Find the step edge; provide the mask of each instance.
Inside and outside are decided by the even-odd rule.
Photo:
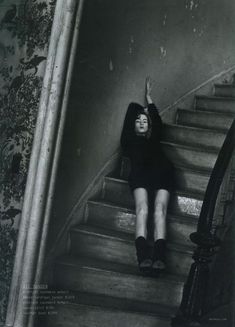
[[[209,95],[211,96],[203,95],[195,95],[196,100],[197,99],[201,99],[216,100],[223,101],[223,100],[227,101],[231,101],[231,102],[235,101],[235,97],[229,97],[217,96]]]
[[[197,221],[198,220],[198,216],[194,215],[192,215],[185,213],[174,213],[171,212],[167,213],[167,216],[171,216],[178,217],[178,219],[182,219],[180,218],[187,220],[185,219],[195,220]],[[102,205],[102,203],[103,199],[97,199],[97,201],[95,200],[90,202],[94,205]],[[131,214],[135,215],[134,210],[134,208],[132,211],[130,210],[129,209],[130,213]],[[119,208],[120,209],[122,209],[121,204]]]
[[[124,272],[120,270],[114,269],[114,262],[106,261],[96,260],[96,266],[94,266],[90,265],[90,263],[95,261],[90,260],[90,262],[85,258],[81,256],[77,257],[68,254],[63,256],[58,257],[55,261],[55,265],[61,265],[73,267],[77,267],[81,269],[89,269],[93,271],[109,272],[115,274],[124,275],[132,277],[133,276],[138,278],[156,281],[160,281],[158,279],[151,277],[147,276],[143,276],[139,271],[137,266],[135,271],[124,271]],[[182,275],[169,273],[165,273],[165,274],[161,276],[161,280],[165,282],[171,282],[178,285],[182,285],[182,283],[184,283],[186,275]],[[115,268],[125,266],[125,268],[133,268],[133,266],[120,264],[115,263]],[[102,263],[107,266],[105,268],[97,265],[97,263]],[[107,267],[108,265],[109,263],[109,267]]]
[[[200,132],[200,131],[204,133],[205,131],[205,133],[209,133],[214,135],[215,134],[215,130],[206,129],[206,128],[192,126],[182,125],[174,123],[166,123],[168,124],[164,124],[164,126],[171,126],[169,127],[180,129],[180,128],[191,131],[191,130],[195,130]],[[219,130],[216,132],[222,136],[226,135],[226,132],[224,131]]]
[[[196,145],[196,144],[192,146],[178,143],[171,142],[165,141],[161,141],[162,146],[163,145],[172,146],[170,147],[182,148],[191,151],[206,153],[210,152],[210,154],[218,154],[221,147],[222,146],[216,147],[212,147],[204,145],[198,146],[200,145]]]
[[[123,242],[124,243],[133,244],[135,237],[134,239],[134,234],[132,234],[120,231],[121,232],[115,230],[104,228],[105,227],[89,224],[85,224],[87,225],[78,225],[75,227],[71,228],[70,232],[75,233],[81,233],[86,235],[87,234],[107,239],[111,239],[117,241]],[[175,243],[177,242],[172,242],[168,239],[167,244],[169,245],[169,249],[170,249],[176,252],[180,252],[192,254],[192,249],[190,245]],[[85,230],[84,231],[83,227],[86,226],[88,230]],[[95,234],[93,231],[92,231],[94,229],[98,230]],[[108,235],[110,231],[112,235]],[[123,238],[119,237],[123,235]],[[92,230],[91,231],[89,231],[90,228]],[[117,236],[114,235],[117,234]]]
[[[196,115],[198,113],[204,115],[202,114],[207,115],[218,115],[216,116],[221,117],[225,116],[226,118],[230,118],[235,116],[234,113],[228,112],[223,112],[225,113],[218,111],[219,112],[215,111],[203,110],[195,109],[191,110],[193,109],[187,109],[179,108],[176,110],[183,111],[184,111],[188,113],[192,114],[192,113]]]
[[[210,176],[211,172],[212,172],[212,168],[196,167],[187,165],[179,164],[174,164],[174,168],[177,170],[185,171],[193,173],[200,175],[206,176]],[[117,183],[120,179],[120,183],[122,183],[124,184],[128,182],[127,180],[122,178],[118,176],[112,176],[112,174],[104,176],[105,181],[107,178],[108,180],[117,181]]]
[[[98,198],[90,200],[87,201],[87,205],[89,205],[89,203],[96,205],[106,206],[107,207],[119,209],[131,214],[135,213],[134,212],[134,206],[132,206],[128,207],[123,204],[119,203],[115,203],[110,201],[108,201],[102,198]],[[194,200],[203,202],[204,196],[205,196],[205,192],[201,193],[197,192],[186,192],[183,190],[177,190],[177,191],[173,193],[176,196],[182,196],[182,197],[194,199]]]
[[[177,310],[177,306],[169,306],[161,304],[154,305],[157,308],[153,310],[152,309],[146,310],[149,307],[153,307],[152,303],[148,302],[133,300],[122,298],[114,297],[103,294],[98,294],[90,292],[85,293],[83,292],[74,291],[69,293],[75,294],[79,293],[79,297],[80,301],[76,302],[70,302],[63,305],[70,307],[84,306],[91,307],[100,308],[102,311],[102,307],[105,310],[109,309],[111,311],[118,311],[127,313],[131,313],[145,315],[151,315],[158,318],[163,319],[168,319],[172,317],[174,311]],[[109,299],[110,305],[105,304],[100,301],[92,299],[91,305],[84,300],[84,294],[87,296],[95,295],[94,296],[100,299]],[[117,306],[120,301],[121,307],[125,307],[124,303],[128,304],[128,309],[118,308]],[[142,311],[138,309],[138,306],[141,307],[141,305],[146,306],[146,309]],[[112,301],[116,302],[115,306],[112,306]],[[165,312],[168,311],[170,312]]]
[[[215,82],[214,87],[225,88],[234,88],[235,90],[235,84],[230,83],[222,84],[216,83]]]

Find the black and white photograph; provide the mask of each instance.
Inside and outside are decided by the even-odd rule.
[[[0,0],[0,327],[235,327],[235,65],[235,1],[228,0]]]

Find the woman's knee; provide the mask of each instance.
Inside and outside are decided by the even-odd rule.
[[[136,207],[136,214],[138,217],[147,218],[148,212],[148,207],[147,203],[143,203],[145,202],[142,203],[137,206]]]
[[[161,202],[157,202],[155,205],[154,216],[155,219],[161,219],[165,218],[167,211],[167,207],[165,203]]]

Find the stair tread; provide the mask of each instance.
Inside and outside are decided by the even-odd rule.
[[[109,229],[99,226],[87,223],[88,224],[83,224],[75,225],[71,230],[75,232],[84,231],[82,232],[87,232],[90,234],[98,235],[102,235],[104,237],[114,238],[119,240],[122,241],[133,243],[133,235],[129,233],[122,231]]]
[[[209,133],[211,133],[213,136],[215,132],[215,130],[211,130],[207,128],[199,127],[183,125],[172,123],[164,123],[165,126],[168,126],[176,128],[184,129],[190,131],[199,131]],[[227,134],[226,133],[225,131],[218,130],[217,133],[223,135]],[[185,109],[180,109],[183,110]]]
[[[181,164],[174,164],[174,168],[177,170],[183,170],[189,172],[206,176],[210,176],[212,169],[208,169],[203,167],[199,168],[197,167],[187,166],[180,163]],[[119,181],[127,182],[127,180],[122,178],[121,179],[119,175],[116,175],[119,173],[114,174],[113,173],[106,175],[105,178],[113,180],[121,180]]]
[[[182,165],[178,164],[180,165],[174,165],[176,169],[180,170],[184,170],[189,172],[202,175],[206,176],[210,176],[212,169],[203,168],[199,168],[201,169],[195,167],[185,166],[181,164]]]
[[[176,190],[172,193],[174,194],[182,196],[195,198],[199,200],[203,200],[204,196],[204,192],[202,192],[191,190],[183,190],[177,189],[179,190]],[[115,177],[107,176],[105,178],[113,180],[119,183],[128,184],[128,181],[121,178],[119,178]],[[113,203],[114,207],[116,203],[111,202],[107,201],[107,204],[111,203],[110,204],[112,205]],[[119,205],[117,202],[117,206],[119,207]],[[195,169],[194,171],[196,171]],[[182,169],[182,166],[181,167]]]
[[[231,88],[235,88],[235,84],[231,83],[222,83],[224,84],[219,83],[215,83],[214,86],[224,88],[222,87],[227,88],[225,87]]]
[[[127,213],[133,214],[135,213],[134,206],[127,207],[127,206],[121,204],[108,201],[101,198],[97,198],[95,199],[91,199],[86,202],[90,203],[94,203],[93,204],[105,206],[118,209],[119,210],[121,210]],[[172,213],[168,213],[169,216],[179,217],[183,217],[186,219],[191,219],[193,220],[198,219],[197,216],[186,213],[177,214],[170,212]],[[204,198],[200,195],[202,194],[197,194],[196,193],[197,197],[196,199],[202,201],[203,199]],[[183,196],[185,195],[182,193],[178,193]]]
[[[56,264],[62,264],[66,266],[78,267],[82,269],[88,269],[96,271],[102,271],[106,273],[108,272],[112,274],[112,273],[120,275],[133,276],[139,279],[156,281],[160,279],[166,281],[176,284],[182,284],[185,280],[185,276],[177,274],[173,274],[168,272],[166,272],[157,278],[152,277],[148,276],[143,276],[139,271],[137,266],[126,265],[124,264],[113,262],[98,260],[95,258],[91,258],[67,254],[61,256],[56,259]]]
[[[223,130],[216,131],[211,129],[207,129],[200,126],[192,126],[180,124],[172,123],[168,123],[164,124],[162,140],[168,142],[172,142],[179,144],[187,145],[193,148],[198,147],[206,147],[216,151],[220,150],[220,148],[227,133]]]
[[[179,214],[167,213],[167,218],[168,218],[180,221],[182,220],[187,224],[196,224],[198,221],[198,217],[193,215],[187,214],[185,213],[184,215],[183,213]],[[102,199],[97,199],[91,200],[92,199],[88,200],[88,203],[92,203],[98,205],[102,205],[120,209],[130,213],[134,214],[134,208],[127,208],[124,206],[118,204],[114,204],[110,202],[105,201]]]
[[[127,242],[131,244],[133,244],[134,240],[133,234],[118,230],[109,229],[93,224],[82,224],[78,225],[75,225],[71,230],[71,231],[76,232],[81,232],[95,235],[103,237],[114,238],[112,239],[118,240],[122,242]],[[175,251],[180,252],[191,254],[194,248],[194,245],[185,245],[174,243],[173,243],[169,241],[167,244],[167,248]]]
[[[222,118],[225,116],[226,117],[231,118],[235,116],[235,114],[230,112],[223,112],[211,111],[207,110],[207,111],[196,109],[188,109],[178,108],[178,110],[182,111],[186,111],[187,113],[200,114],[207,115],[208,117],[215,116],[215,115]],[[218,129],[214,128],[216,129],[211,129],[214,130],[212,131],[217,130],[218,132],[224,129],[216,128]],[[209,128],[205,128],[207,127],[204,128],[209,130]],[[227,131],[226,130],[226,129],[223,130]]]
[[[195,95],[195,98],[207,99],[212,100],[217,100],[221,101],[219,100],[224,101],[222,100],[228,101],[226,100],[231,101],[235,101],[235,97],[226,97],[220,96],[208,95],[210,96],[206,95]]]
[[[108,201],[98,198],[100,199],[92,199],[88,200],[88,203],[91,203],[99,205],[106,206],[111,208],[115,208],[119,210],[123,211],[127,213],[133,214],[135,213],[134,209],[134,205],[129,207],[125,206],[120,203],[115,203]],[[175,214],[171,212],[171,216],[177,216],[182,217],[180,216],[187,217],[196,217],[193,219],[197,219],[196,216],[188,214]],[[203,199],[200,194],[196,199],[200,201],[204,200]],[[181,195],[183,195],[182,193]]]
[[[165,141],[161,141],[162,146],[163,145],[166,145],[178,148],[186,149],[187,150],[199,152],[203,152],[208,153],[208,152],[218,154],[219,150],[219,148],[209,146],[205,145],[199,145],[195,144],[191,145],[177,143]]]
[[[132,300],[125,298],[120,298],[101,294],[82,292],[71,291],[70,294],[78,298],[76,302],[71,300],[66,306],[73,306],[75,309],[78,304],[81,305],[92,306],[100,308],[106,308],[117,311],[121,311],[128,312],[145,314],[157,316],[157,317],[168,318],[172,317],[177,307],[175,306],[168,306],[161,304],[157,304],[143,301],[139,300],[138,301],[133,299]]]

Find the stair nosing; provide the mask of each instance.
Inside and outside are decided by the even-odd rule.
[[[177,108],[177,110],[184,111],[189,112],[187,113],[192,113],[196,114],[196,113],[209,115],[217,115],[222,117],[225,116],[228,118],[229,117],[235,117],[235,113],[229,112],[223,112],[225,113],[218,111],[201,110],[199,109],[191,109]],[[216,128],[219,130],[222,130],[220,129]],[[211,128],[206,128],[209,129]]]
[[[153,317],[153,318],[161,320],[169,321],[174,315],[168,315],[161,312],[147,311],[141,311],[137,309],[122,309],[124,308],[119,309],[119,308],[106,305],[96,304],[98,305],[93,304],[78,302],[79,303],[69,302],[62,305],[69,308],[70,307],[79,308],[77,307],[92,308],[96,308],[100,311],[103,307],[105,312],[105,310],[116,312],[128,313],[133,314]],[[172,308],[172,311],[177,309],[177,307],[169,307]],[[122,301],[125,299],[120,298],[120,301]],[[151,304],[150,302],[146,302],[146,304]],[[159,305],[155,303],[156,307]],[[92,295],[94,293],[91,293],[91,297]]]
[[[194,130],[201,131],[213,134],[215,133],[215,130],[210,129],[201,127],[201,126],[198,127],[186,125],[176,124],[178,123],[164,123],[164,126],[168,126],[173,127],[186,129],[190,130]],[[218,130],[217,133],[223,135],[225,134],[226,136],[226,131]],[[182,110],[184,110],[183,108]]]
[[[210,95],[212,96],[202,95],[195,95],[195,98],[203,99],[216,100],[222,101],[223,100],[228,101],[226,100],[233,102],[231,101],[235,101],[235,97],[228,97],[218,96]]]
[[[83,306],[108,309],[115,311],[119,311],[127,313],[133,313],[137,314],[150,315],[154,317],[157,317],[161,319],[168,319],[172,317],[172,313],[165,311],[169,310],[174,311],[177,309],[177,306],[169,306],[161,304],[153,304],[148,302],[126,299],[128,298],[122,298],[114,297],[104,294],[100,294],[88,292],[71,291],[70,294],[75,294],[79,293],[79,301],[77,302],[70,301],[64,306],[71,306],[76,308],[78,306]],[[84,296],[88,297],[92,296],[92,300],[91,303],[84,301]],[[140,311],[141,305],[148,307]],[[103,299],[108,299],[109,303],[101,301]],[[121,302],[121,309],[116,305]],[[116,302],[115,307],[112,303],[112,300]],[[149,306],[154,307],[154,309],[148,309]],[[124,307],[128,307],[128,309],[124,309]],[[94,297],[97,298],[99,299],[94,299]]]
[[[85,234],[90,234],[104,237],[105,238],[114,239],[125,242],[132,243],[133,243],[133,239],[132,234],[128,233],[124,231],[115,230],[106,228],[97,224],[93,224],[89,222],[85,223],[87,224],[80,224],[76,225],[71,228],[70,232],[82,232]],[[87,227],[91,229],[90,231],[82,228]],[[91,230],[93,229],[93,228],[99,230],[96,232]],[[111,232],[111,234],[107,233],[110,232]]]
[[[176,169],[180,170],[184,170],[198,174],[199,174],[206,176],[207,174],[208,178],[211,174],[212,170],[212,168],[208,169],[210,168],[204,168],[202,167],[200,168],[188,166],[184,166],[183,164],[176,164],[178,165],[174,165]]]
[[[210,176],[212,171],[212,168],[201,167],[197,167],[186,165],[184,165],[181,163],[177,164],[174,164],[175,169],[178,170],[184,170],[192,173],[199,174],[206,176]],[[111,174],[109,175],[107,175],[103,178],[107,178],[105,177],[112,179],[119,179],[119,177],[112,176]],[[122,181],[126,181],[125,179],[123,180],[122,178]]]
[[[231,83],[214,83],[214,86],[219,87],[230,87],[235,88],[235,84]]]
[[[99,224],[85,223],[87,224],[83,224],[77,225],[72,228],[71,228],[70,232],[88,234],[108,239],[117,240],[122,242],[127,243],[133,244],[134,240],[133,234],[122,231],[111,229],[105,228],[102,226],[97,225]],[[168,246],[167,247],[177,252],[181,252],[187,254],[192,254],[194,247],[193,242],[192,245],[181,244],[174,242],[172,242],[168,240],[167,242]],[[97,232],[94,232],[93,229],[97,229]],[[83,230],[85,226],[88,230]],[[89,227],[91,229],[89,232]]]
[[[181,195],[187,197],[191,197],[195,198],[199,200],[203,200],[205,193],[206,192],[202,192],[191,190],[186,190],[176,189],[173,193],[172,191],[172,195]],[[106,179],[114,181],[121,184],[125,184],[128,185],[128,181],[121,178],[106,176],[104,177],[105,181]],[[115,203],[110,201],[107,201],[107,205],[110,204],[115,206]],[[119,206],[118,202],[117,205],[119,207],[122,207],[122,205]],[[93,201],[94,201],[94,199],[90,200]],[[89,199],[88,201],[90,201]]]
[[[81,256],[76,256],[67,254],[62,256],[58,257],[55,262],[56,264],[74,267],[79,267],[83,269],[88,269],[96,271],[107,272],[123,275],[134,276],[142,279],[146,279],[155,280],[155,278],[147,276],[143,276],[139,271],[137,265],[135,271],[132,266],[108,261],[95,260],[89,258],[85,258]],[[161,278],[165,281],[171,282],[175,284],[182,284],[185,280],[186,275],[180,275],[169,273],[165,273]],[[129,271],[121,271],[121,267],[128,269],[133,268]],[[117,269],[118,266],[120,270]]]
[[[176,219],[180,220],[181,218],[181,217],[186,220],[186,219],[190,219],[193,223],[193,220],[197,221],[198,220],[198,216],[193,215],[185,213],[175,213],[169,212],[168,211],[167,216],[172,217],[177,217]],[[98,199],[90,200],[87,202],[96,205],[102,205],[106,206],[106,204],[107,204],[102,197]],[[119,209],[123,209],[127,211],[131,214],[135,214],[134,209],[135,208],[131,209],[124,207],[121,206],[123,205],[118,206],[110,204],[110,205],[108,204],[107,206],[112,207]]]
[[[173,147],[179,147],[187,150],[206,153],[210,152],[212,154],[218,154],[221,147],[215,148],[217,147],[212,147],[204,145],[196,145],[196,144],[192,146],[193,145],[188,145],[177,143],[165,141],[161,141],[162,146],[163,145],[167,145]]]
[[[115,203],[110,202],[112,201],[108,201],[103,198],[96,198],[98,199],[88,200],[87,203],[89,206],[89,203],[97,205],[105,206],[106,207],[113,208],[124,211],[127,213],[131,214],[135,214],[135,210],[134,206],[130,207],[128,207],[120,203],[121,204]],[[203,198],[194,198],[195,200],[203,202]],[[191,216],[193,215],[188,215]],[[188,216],[187,214],[186,216]]]

